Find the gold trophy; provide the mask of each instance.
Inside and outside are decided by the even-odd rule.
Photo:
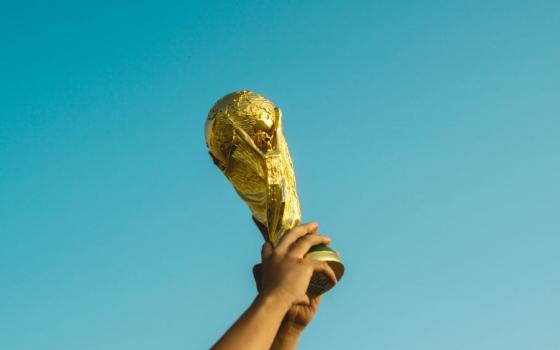
[[[205,126],[206,143],[213,161],[229,180],[241,198],[246,202],[259,225],[267,229],[269,241],[275,246],[286,232],[300,223],[301,217],[300,203],[297,194],[295,177],[287,143],[283,135],[281,110],[266,98],[254,92],[244,90],[231,93],[218,100],[209,113]],[[335,252],[326,245],[318,245],[311,248],[307,255],[309,259],[328,262],[339,281],[344,272],[344,266]],[[322,272],[316,272],[311,279],[307,295],[319,295],[332,288],[333,284]]]

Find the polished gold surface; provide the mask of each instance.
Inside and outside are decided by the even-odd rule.
[[[299,202],[296,190],[296,183],[289,151],[283,134],[281,111],[270,101],[262,96],[250,91],[239,91],[227,95],[220,99],[210,111],[206,124],[206,139],[209,150],[216,164],[233,185],[240,197],[247,203],[256,219],[268,228],[270,242],[276,243],[285,232],[300,222],[301,215]]]
[[[283,132],[281,110],[266,98],[254,92],[244,90],[231,93],[218,100],[210,111],[205,125],[206,141],[210,153],[215,163],[233,185],[238,194],[248,205],[254,217],[268,229],[269,240],[275,245],[286,231],[299,224],[301,219],[300,205],[296,189],[296,182],[291,159]],[[344,268],[337,255],[325,246],[322,251],[310,253],[310,258],[326,261],[331,265],[333,261],[337,262],[336,274],[339,279],[342,275]],[[315,288],[323,293],[333,285]],[[319,282],[319,276],[313,277]]]

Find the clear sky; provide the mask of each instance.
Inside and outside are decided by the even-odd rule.
[[[326,296],[322,308],[302,339],[301,349],[466,350],[560,349],[560,297],[560,2],[554,1],[277,1],[26,2],[0,4],[0,348],[6,350],[207,349],[250,303],[255,294],[251,268],[258,260],[262,238],[250,220],[250,212],[208,157],[202,129],[208,110],[219,97],[234,90],[251,89],[270,98],[283,109],[286,133],[295,166],[304,220],[316,220],[340,252],[348,270],[340,284]]]

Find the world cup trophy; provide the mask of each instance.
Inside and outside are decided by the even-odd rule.
[[[209,113],[205,126],[205,134],[208,150],[215,164],[229,180],[239,195],[249,207],[258,225],[265,228],[268,235],[267,239],[275,246],[286,232],[301,222],[301,210],[296,188],[296,183],[291,159],[283,132],[281,110],[265,97],[253,92],[244,90],[231,93],[218,100]],[[336,253],[327,245],[316,245],[310,249],[305,258],[327,262],[339,281],[344,272],[344,266]],[[311,279],[307,293],[311,296],[322,294],[334,286],[333,282],[321,272],[315,272]]]

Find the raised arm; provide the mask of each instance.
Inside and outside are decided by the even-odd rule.
[[[307,224],[296,226],[285,234],[275,248],[268,242],[263,245],[262,256],[260,288],[259,294],[249,308],[229,329],[211,349],[216,350],[266,350],[270,349],[284,319],[289,310],[296,305],[310,305],[310,300],[306,294],[310,279],[314,271],[321,271],[336,283],[336,276],[326,263],[310,261],[303,258],[312,245],[331,243],[330,239],[316,234],[317,224],[312,222]]]

